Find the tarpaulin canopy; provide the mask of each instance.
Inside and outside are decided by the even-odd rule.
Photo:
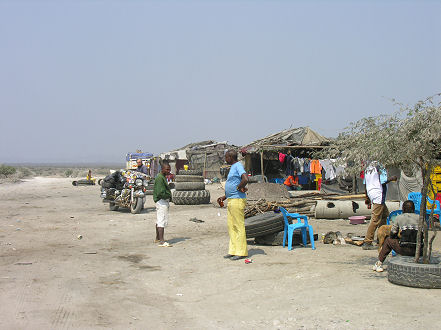
[[[126,161],[129,161],[134,159],[143,158],[141,159],[152,158],[153,156],[153,154],[149,153],[127,153],[126,157]]]

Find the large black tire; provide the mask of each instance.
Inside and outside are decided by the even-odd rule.
[[[267,235],[255,237],[255,243],[258,244],[262,245],[279,246],[283,245],[283,237],[284,231],[281,231],[281,232],[269,234]],[[293,236],[293,245],[298,245],[303,244],[300,230],[295,230]],[[310,241],[309,232],[307,229],[307,242],[309,245]],[[318,238],[318,234],[314,234],[314,239],[316,242]]]
[[[95,185],[95,182],[92,180],[83,179],[76,181],[76,185]]]
[[[268,212],[251,217],[245,219],[246,238],[252,238],[278,232],[283,231],[284,227],[284,219],[281,213]]]
[[[176,175],[175,180],[175,182],[204,182],[204,178],[202,176],[188,175]]]
[[[116,203],[110,202],[109,205],[109,210],[112,211],[117,211],[119,208],[120,207],[114,204]]]
[[[210,192],[206,190],[201,190],[197,191],[176,191],[172,192],[172,202],[177,205],[190,205],[209,204],[210,202]]]
[[[179,173],[179,175],[187,175],[202,176],[202,171],[200,170],[180,170]]]
[[[440,258],[432,257],[432,263],[430,264],[414,263],[414,257],[404,256],[396,256],[390,259],[387,270],[388,274],[388,280],[392,283],[409,287],[426,288],[441,288],[441,269]]]
[[[190,191],[201,190],[205,190],[205,183],[203,182],[177,182],[175,183],[174,184],[174,188],[178,191]]]
[[[143,207],[143,199],[141,198],[134,198],[130,208],[131,213],[134,214],[139,214],[141,211]]]
[[[100,185],[101,187],[103,180],[101,177],[98,181],[98,185]]]

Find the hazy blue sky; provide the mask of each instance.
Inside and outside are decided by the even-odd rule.
[[[0,0],[0,162],[122,162],[126,152],[139,148],[156,153],[173,149],[191,142],[208,139],[224,140],[240,145],[288,127],[309,126],[325,136],[334,136],[351,122],[365,116],[394,112],[390,98],[412,103],[441,90],[441,3],[433,1],[132,1],[40,1]]]

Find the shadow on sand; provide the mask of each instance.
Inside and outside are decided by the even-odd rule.
[[[190,237],[179,237],[177,238],[173,238],[169,240],[166,241],[171,244],[175,244],[191,239]]]

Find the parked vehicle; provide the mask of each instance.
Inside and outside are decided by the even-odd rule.
[[[109,203],[109,209],[112,211],[116,211],[121,207],[130,209],[131,213],[136,214],[140,213],[144,206],[148,187],[151,180],[147,175],[139,172],[128,170],[119,170],[121,171],[116,171],[105,178],[101,182],[102,189],[101,190],[101,197],[104,203]]]

